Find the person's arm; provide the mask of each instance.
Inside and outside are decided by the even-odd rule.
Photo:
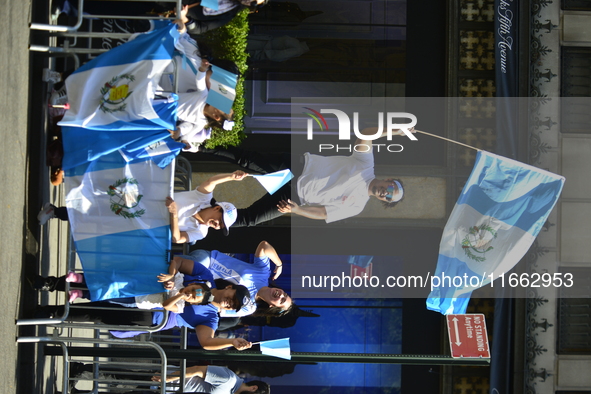
[[[196,376],[201,378],[204,379],[207,373],[208,366],[192,366],[194,367],[190,367],[186,368],[186,377],[188,378]]]
[[[278,210],[283,213],[293,213],[305,217],[316,220],[326,220],[327,216],[327,212],[325,206],[300,206],[296,203],[289,199],[286,201],[280,201],[278,205]]]
[[[189,242],[189,237],[188,233],[184,231],[180,231],[178,223],[178,212],[177,205],[171,197],[167,197],[166,201],[166,205],[169,211],[170,217],[171,239],[173,243],[181,243]]]
[[[207,87],[206,80],[207,72],[211,66],[208,60],[204,59],[201,59],[201,62],[196,75],[196,86],[198,91],[204,91],[208,90]]]
[[[182,17],[173,21],[173,23],[177,24],[177,29],[179,30],[179,34],[181,35],[187,32],[187,30],[185,24],[185,18],[188,22],[188,20],[185,15],[184,19],[183,17]],[[188,6],[184,6],[183,9],[186,7]]]
[[[212,193],[217,185],[230,181],[240,181],[245,178],[248,174],[242,171],[238,170],[231,173],[221,174],[215,175],[203,182],[197,187],[197,191],[205,194]]]
[[[365,136],[365,135],[370,136],[375,136],[378,131],[378,127],[374,127],[370,128],[366,128],[361,131],[361,134]],[[362,138],[358,138],[356,141],[356,145],[366,145],[372,148],[373,140]],[[403,131],[398,129],[392,131],[392,136],[401,136],[405,135]],[[387,129],[388,128],[384,127],[382,132],[375,140],[387,136]],[[408,129],[415,134],[414,127]],[[370,148],[366,153],[371,153],[372,151]],[[366,152],[361,152],[364,153]]]
[[[208,366],[193,366],[186,369],[185,377],[188,378],[196,376],[201,378],[205,378],[207,371]],[[178,380],[180,377],[180,371],[176,371],[166,376],[166,382],[172,382]],[[160,382],[161,380],[160,375],[155,375],[152,377],[152,381]]]
[[[169,267],[168,274],[164,274],[162,273],[157,276],[159,282],[163,283],[164,287],[167,289],[173,289],[174,285],[173,279],[178,272],[189,275],[193,272],[194,261],[192,260],[183,258],[179,256],[175,256],[170,262]]]
[[[179,300],[183,299],[185,295],[183,293],[179,293],[165,300],[162,305],[164,309],[175,313],[182,313],[182,312],[178,306],[177,303]]]
[[[273,281],[275,280],[281,275],[282,271],[283,262],[282,262],[273,246],[266,241],[261,241],[258,246],[255,252],[255,256],[261,258],[266,256],[274,263],[276,267],[274,271]]]
[[[211,328],[204,325],[200,325],[195,328],[199,343],[204,349],[209,350],[218,350],[230,347],[231,346],[235,347],[238,350],[244,350],[250,348],[253,344],[242,338],[224,339],[226,338],[214,338],[215,331]]]

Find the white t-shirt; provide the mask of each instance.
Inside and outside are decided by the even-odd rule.
[[[201,59],[197,43],[186,32],[179,37],[175,45],[177,51],[174,57],[176,64],[178,79],[178,103],[177,116],[181,122],[178,126],[182,138],[196,148],[187,150],[193,152],[197,151],[196,146],[211,137],[211,128],[203,129],[208,122],[203,113],[208,93],[206,82],[206,72],[198,71],[201,64]],[[173,74],[174,67],[169,67],[160,82],[160,89],[166,91],[173,91]]]
[[[305,164],[302,175],[298,178],[297,185],[298,194],[302,205],[309,205],[324,206],[327,214],[326,222],[329,223],[357,215],[363,210],[369,198],[368,190],[370,182],[375,179],[374,170],[374,160],[372,152],[363,153],[355,152],[349,156],[332,156],[328,157],[305,153]]]
[[[189,243],[193,244],[195,242],[202,239],[206,236],[209,229],[207,225],[200,223],[192,216],[201,210],[212,206],[210,203],[213,197],[213,193],[202,193],[195,189],[191,191],[179,192],[175,193],[174,199],[177,205],[179,230],[187,233],[189,238]]]
[[[204,379],[196,376],[190,378],[186,380],[184,391],[188,393],[195,392],[203,392],[213,394],[233,394],[238,390],[243,382],[243,379],[239,378],[236,374],[226,367],[214,366],[208,366],[206,374]]]

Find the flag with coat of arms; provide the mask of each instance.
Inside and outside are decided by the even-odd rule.
[[[61,122],[64,148],[63,169],[70,169],[120,149],[125,149],[129,152],[141,150],[169,136],[169,130],[176,129],[176,95],[169,94],[155,100],[158,83],[167,66],[171,64],[176,42],[179,36],[176,25],[168,24],[161,28],[139,35],[134,39],[99,56],[82,66],[65,80],[69,107]]]
[[[65,181],[67,210],[77,253],[83,266],[85,279],[93,301],[163,292],[163,288],[156,278],[159,273],[168,272],[168,252],[171,243],[168,208],[164,205],[166,197],[172,195],[174,164],[161,169],[151,157],[137,158],[129,162],[117,151],[67,171]]]
[[[434,283],[440,285],[433,288],[427,300],[427,308],[445,314],[465,314],[472,291],[491,282],[491,278],[495,278],[513,268],[528,251],[544,224],[557,201],[565,181],[564,177],[523,163],[483,151],[479,151],[472,172],[465,185],[443,231]],[[475,278],[474,280],[462,280],[461,284],[457,278]]]
[[[214,107],[227,114],[230,114],[236,95],[236,88],[238,76],[232,73],[214,65],[212,65],[212,74],[210,78],[211,86],[207,97],[206,102]]]

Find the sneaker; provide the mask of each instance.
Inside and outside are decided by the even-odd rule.
[[[54,84],[58,83],[62,81],[62,77],[61,73],[51,70],[48,68],[44,68],[43,71],[42,80],[45,82],[50,82]]]
[[[73,272],[69,272],[65,279],[66,282],[75,283],[82,283],[84,280],[84,278],[82,274],[77,273]]]
[[[67,104],[68,100],[65,84],[61,89],[58,90],[53,92],[50,97],[49,103],[51,106],[55,106],[59,105],[62,106]]]
[[[79,298],[83,297],[83,291],[81,290],[75,289],[69,291],[69,297],[68,302],[71,303],[75,300]]]
[[[54,211],[55,207],[50,203],[46,203],[43,207],[43,208],[39,213],[37,217],[38,221],[39,221],[40,225],[45,225],[49,219],[56,217]]]

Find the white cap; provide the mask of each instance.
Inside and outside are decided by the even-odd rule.
[[[227,236],[229,232],[229,227],[234,224],[237,218],[237,211],[236,207],[232,204],[228,202],[217,202],[216,204],[220,206],[223,210],[224,234]]]

